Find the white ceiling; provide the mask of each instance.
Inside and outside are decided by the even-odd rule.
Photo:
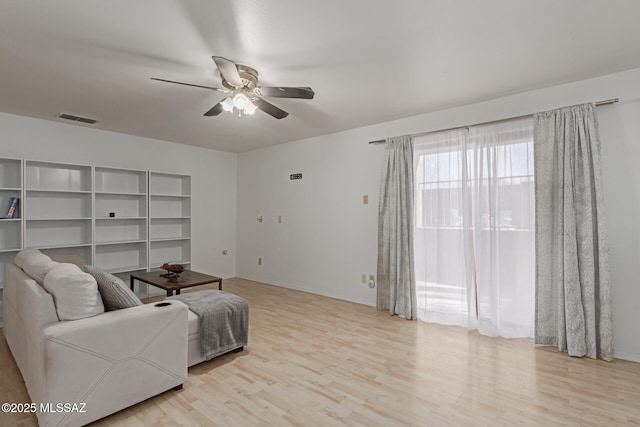
[[[52,120],[61,112],[98,119],[96,128],[228,151],[239,152],[475,102],[542,87],[640,67],[640,1],[634,0],[405,0],[383,1],[361,0],[233,0],[225,1],[115,0],[0,0],[0,111]],[[202,115],[225,96],[221,93],[152,81],[151,77],[222,87],[212,55],[222,56],[258,69],[261,85],[310,86],[316,91],[315,100],[268,99],[291,115],[279,121],[259,111],[253,116],[238,118],[226,112],[214,118]]]

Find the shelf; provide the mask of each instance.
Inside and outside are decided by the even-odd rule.
[[[108,221],[127,220],[145,220],[148,218],[146,217],[142,217],[138,216],[136,217],[95,217],[96,221]]]
[[[142,271],[146,271],[146,266],[124,266],[126,267],[112,268],[104,270],[105,271],[112,274],[131,272]]]
[[[22,160],[5,158],[0,158],[0,190],[15,191],[20,191],[22,184]]]
[[[22,224],[21,219],[0,219],[0,251],[11,252],[15,250],[19,250],[22,246]],[[0,268],[2,268],[1,264]]]
[[[104,195],[129,196],[136,197],[141,196],[145,196],[148,194],[144,193],[125,192],[107,191],[97,191],[94,193],[98,196],[99,195]]]
[[[26,218],[26,221],[30,222],[33,221],[84,221],[93,219],[90,217],[67,217],[65,218]]]
[[[66,164],[27,160],[25,163],[25,180],[24,185],[27,191],[40,191],[70,193],[86,193],[90,194],[92,189],[91,166],[82,165]]]
[[[157,219],[161,220],[174,219],[191,219],[191,217],[189,216],[153,216],[149,218],[152,220]]]
[[[95,167],[94,172],[94,182],[96,194],[113,195],[146,196],[147,192],[147,172],[139,170],[126,169],[106,167]]]
[[[21,248],[10,248],[6,249],[0,249],[0,253],[18,252],[22,250]]]
[[[40,220],[30,221],[26,222],[24,241],[25,247],[44,247],[69,246],[90,245],[93,239],[92,234],[92,223],[90,218],[86,218],[81,220],[71,219]]]
[[[149,246],[150,250],[149,255],[149,262],[154,265],[157,264],[161,265],[164,262],[171,262],[175,260],[189,260],[191,257],[191,242],[189,238],[184,240],[171,240],[151,241]]]
[[[176,264],[191,265],[191,261],[189,260],[183,260],[179,261],[173,260],[169,260],[169,262]],[[150,265],[150,269],[161,269],[163,263],[155,263],[152,265]]]
[[[187,175],[183,175],[150,171],[149,176],[149,193],[152,195],[163,195],[175,197],[181,197],[186,198],[190,197],[191,191],[191,178]]]
[[[36,247],[41,250],[53,249],[66,248],[85,247],[89,247],[92,246],[91,243],[85,243],[81,244],[73,244],[51,245],[42,246],[38,245],[31,245],[29,246]]]
[[[48,248],[49,247],[39,246],[39,247],[43,253],[49,256],[56,255],[78,255],[84,258],[87,265],[93,265],[92,251],[92,245],[87,244],[82,246],[59,246]]]
[[[127,271],[141,269],[145,269],[148,261],[146,240],[138,243],[116,245],[118,244],[95,245],[95,252],[94,265],[95,265],[107,271],[117,270],[120,271]]]
[[[20,221],[23,219],[21,218],[0,218],[0,222],[7,222]]]
[[[72,190],[64,189],[60,190],[56,189],[41,189],[27,188],[26,190],[29,194],[29,192],[34,193],[51,193],[72,194],[89,194],[93,193],[91,191],[83,190]]]
[[[146,243],[146,240],[123,240],[125,241],[121,241],[101,242],[96,242],[95,245],[98,246],[112,245],[125,244],[133,244]]]
[[[92,218],[93,216],[91,193],[75,192],[77,191],[67,192],[36,191],[38,192],[27,192],[23,206],[24,210],[23,214],[28,218],[40,219],[59,218]]]
[[[154,238],[150,239],[150,242],[156,242],[171,241],[190,240],[191,240],[191,237],[168,237],[166,238]]]
[[[151,197],[168,198],[191,198],[191,195],[171,194],[157,194],[151,193],[150,195]]]
[[[95,221],[94,238],[94,242],[122,242],[147,241],[147,222],[143,219],[136,219],[124,218],[118,221],[110,220]]]
[[[147,214],[147,199],[145,194],[130,195],[122,193],[110,193],[106,194],[96,194],[94,213],[96,217],[103,218],[109,217],[109,213],[115,213],[115,217],[145,217]]]

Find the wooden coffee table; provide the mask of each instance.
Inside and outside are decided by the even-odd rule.
[[[160,276],[167,273],[163,270],[158,271],[144,272],[131,274],[130,279],[130,287],[133,292],[134,288],[134,281],[137,280],[162,289],[166,290],[167,296],[172,296],[174,291],[179,295],[181,289],[217,282],[219,285],[219,290],[222,290],[222,278],[188,270],[183,271],[178,278],[168,278]]]

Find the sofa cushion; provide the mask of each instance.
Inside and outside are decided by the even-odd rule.
[[[22,250],[16,255],[16,256],[14,260],[14,264],[24,270],[24,264],[26,259],[33,254],[37,254],[41,253],[39,249],[35,248],[26,248]]]
[[[50,259],[46,254],[35,252],[30,254],[23,260],[23,269],[28,276],[35,280],[38,284],[43,285],[45,277],[51,269],[60,264]]]
[[[61,263],[51,269],[44,278],[44,288],[53,296],[58,316],[60,320],[75,320],[94,316],[104,312],[104,306],[98,288],[96,281],[90,274],[82,272],[79,267],[73,264]]]
[[[89,265],[85,265],[84,270],[93,276],[97,282],[98,288],[104,304],[106,311],[110,311],[143,305],[141,301],[126,285],[121,279],[97,267]]]

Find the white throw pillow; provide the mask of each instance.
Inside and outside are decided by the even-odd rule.
[[[104,305],[98,290],[96,280],[89,274],[82,272],[79,267],[73,264],[61,263],[51,269],[44,279],[44,288],[53,296],[58,316],[60,320],[75,320],[94,316],[104,312]]]
[[[42,253],[33,253],[26,257],[22,267],[26,274],[36,281],[38,284],[43,285],[44,279],[45,277],[51,269],[58,265],[58,263],[52,260],[46,255]]]
[[[35,248],[26,248],[22,250],[16,255],[16,256],[13,263],[22,269],[24,269],[25,260],[30,256],[37,253],[41,253],[39,249]]]

